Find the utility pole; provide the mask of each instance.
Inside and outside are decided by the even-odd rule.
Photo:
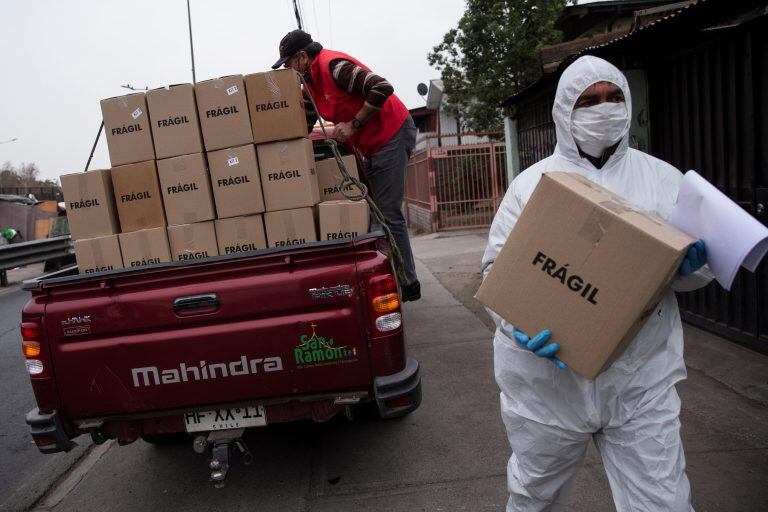
[[[192,32],[191,17],[190,2],[191,1],[187,0],[188,20],[189,30],[190,46],[191,58],[192,72],[193,84],[196,84],[195,65],[194,54]]]

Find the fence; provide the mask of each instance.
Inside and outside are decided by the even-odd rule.
[[[4,187],[0,187],[0,194],[15,195],[26,196],[29,194],[33,194],[35,198],[42,201],[45,200],[61,200],[61,191],[59,187],[51,186],[33,186],[27,187],[23,186],[19,187],[8,186]]]
[[[507,180],[505,142],[490,142],[452,146],[437,146],[438,137],[432,136],[427,139],[427,146],[413,154],[408,169],[405,196],[405,209],[408,225],[432,232],[489,226],[506,190]],[[462,134],[472,136],[484,136],[490,139],[502,137],[500,132]],[[453,134],[441,137],[457,137]]]
[[[695,169],[745,209],[764,223],[768,224],[765,206],[768,202],[768,130],[768,102],[765,95],[768,90],[768,17],[763,16],[762,26],[748,27],[727,37],[716,38],[709,44],[695,46],[685,53],[677,53],[658,62],[649,70],[649,84],[654,154],[682,170]],[[763,262],[754,274],[741,269],[729,293],[714,283],[701,290],[680,295],[680,305],[684,319],[690,322],[768,354],[768,262]]]

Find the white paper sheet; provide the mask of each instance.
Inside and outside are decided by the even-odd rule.
[[[680,188],[676,206],[669,219],[669,223],[692,236],[704,241],[709,265],[717,280],[726,290],[730,290],[737,271],[741,265],[753,272],[768,251],[768,230],[765,226],[694,171],[690,170],[684,175]]]

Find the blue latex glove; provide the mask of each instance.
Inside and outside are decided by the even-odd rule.
[[[692,274],[707,263],[707,259],[705,245],[702,240],[699,240],[690,247],[688,253],[683,260],[678,271],[679,275],[684,276],[688,276]]]
[[[529,350],[539,357],[547,358],[554,364],[561,369],[567,368],[566,364],[554,356],[559,349],[558,343],[552,343],[545,346],[545,343],[551,338],[551,331],[547,330],[542,331],[532,339],[520,330],[514,329],[514,336],[517,342],[526,349]]]

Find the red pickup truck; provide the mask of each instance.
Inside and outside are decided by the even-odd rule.
[[[385,235],[378,231],[349,240],[325,241],[304,245],[83,275],[73,267],[23,284],[33,295],[22,311],[22,345],[38,407],[26,415],[32,436],[41,453],[71,450],[76,436],[89,433],[96,443],[113,438],[126,445],[140,437],[154,443],[186,431],[200,453],[208,452],[213,481],[225,478],[233,446],[247,452],[241,439],[244,428],[305,419],[325,421],[339,413],[367,403],[386,419],[414,412],[421,402],[420,364],[406,353],[399,292]]]

